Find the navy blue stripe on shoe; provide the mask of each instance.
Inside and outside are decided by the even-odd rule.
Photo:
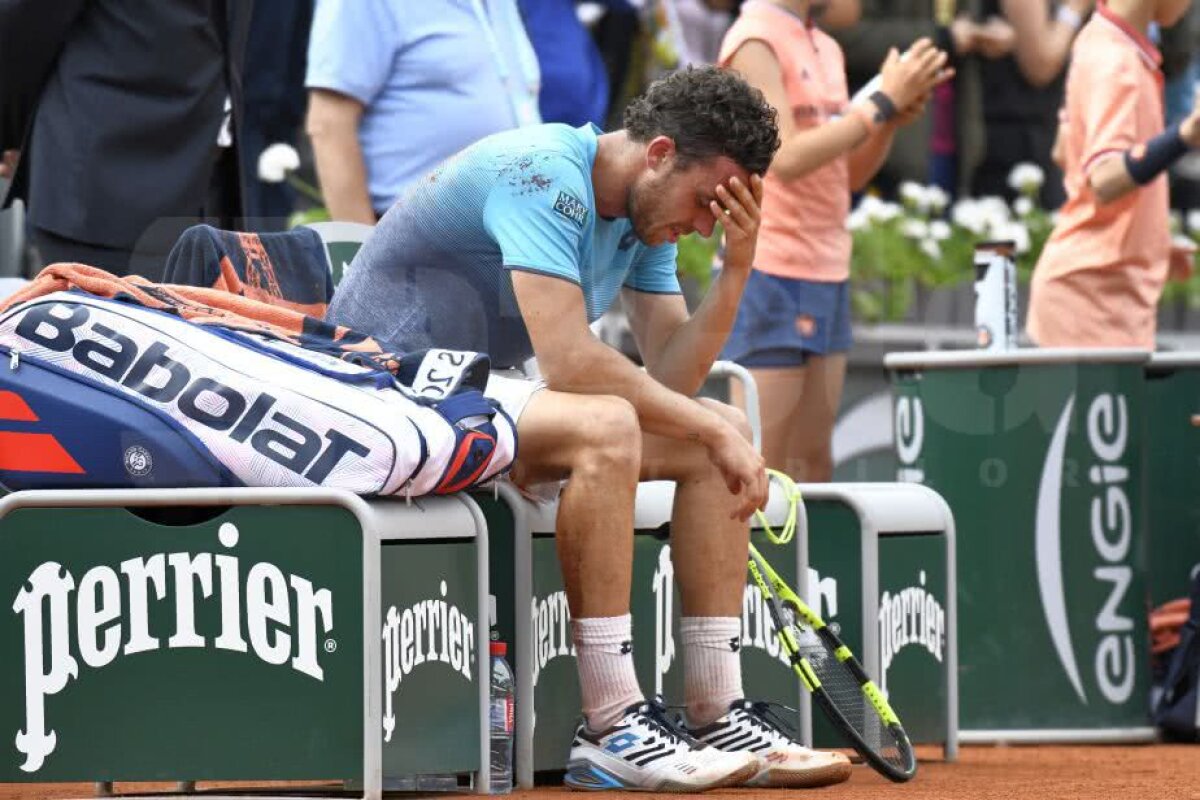
[[[671,754],[672,749],[664,745],[659,745],[658,747],[630,756],[628,760],[640,767],[644,767],[658,760]]]
[[[722,741],[718,742],[714,739],[711,743],[720,749],[738,749],[744,746],[751,741],[758,738],[754,732],[750,731],[744,731],[742,732],[736,732],[730,736],[724,737]]]

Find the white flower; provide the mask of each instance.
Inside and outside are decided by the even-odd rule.
[[[874,208],[882,204],[882,202],[876,195],[870,194],[864,194],[856,207],[857,209],[869,214],[872,208]]]
[[[949,202],[949,197],[945,191],[940,187],[931,185],[926,188],[925,193],[926,199],[932,212],[939,215],[943,209],[945,209]]]
[[[867,213],[863,211],[861,206],[850,212],[847,217],[846,224],[847,229],[852,232],[862,230],[869,226],[870,221]]]
[[[1039,190],[1045,181],[1045,174],[1041,167],[1031,163],[1023,162],[1014,166],[1008,177],[1008,184],[1013,190],[1026,194],[1032,194]]]
[[[936,261],[941,259],[941,252],[940,245],[934,239],[926,238],[921,241],[918,248],[931,259]]]
[[[883,201],[873,195],[865,195],[861,201],[858,208],[873,222],[887,222],[899,216],[902,212],[898,204]]]
[[[938,219],[931,222],[929,226],[929,234],[932,239],[936,241],[944,241],[950,238],[952,234],[951,226],[943,220]]]
[[[1011,220],[1011,211],[1007,203],[1000,197],[991,196],[978,199],[979,212],[982,216],[985,235],[994,238],[998,237],[998,231],[1008,225]]]
[[[899,187],[899,194],[903,202],[907,205],[917,209],[924,210],[927,206],[926,192],[923,186],[911,181],[903,181]]]
[[[1173,233],[1177,233],[1182,232],[1185,220],[1182,212],[1176,209],[1171,209],[1169,212],[1169,230]]]
[[[900,230],[903,235],[909,238],[916,240],[925,239],[930,235],[929,226],[923,219],[907,218],[901,223]]]
[[[1194,233],[1200,233],[1200,209],[1193,209],[1187,213],[1186,220],[1186,226],[1188,231]]]
[[[1013,242],[1017,253],[1022,254],[1028,252],[1030,248],[1030,237],[1028,229],[1024,223],[1017,221],[1010,221],[1002,224],[993,229],[990,235],[996,240]]]
[[[964,198],[955,203],[951,210],[951,218],[954,224],[969,231],[974,235],[981,236],[986,233],[986,221],[978,202],[970,198]]]
[[[284,181],[288,172],[298,169],[300,165],[300,157],[295,148],[288,144],[283,142],[270,145],[260,155],[257,167],[258,180],[268,183],[280,183]]]
[[[1033,212],[1033,201],[1027,196],[1023,195],[1014,200],[1014,209],[1019,217],[1023,217],[1027,216]]]

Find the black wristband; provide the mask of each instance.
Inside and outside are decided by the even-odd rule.
[[[877,106],[876,121],[879,123],[884,123],[889,121],[895,117],[897,113],[897,109],[893,101],[888,95],[881,91],[875,91],[868,98]]]
[[[1187,152],[1189,147],[1180,134],[1180,126],[1177,125],[1162,132],[1142,145],[1138,145],[1125,152],[1124,161],[1127,171],[1136,184],[1145,185],[1153,180]]]

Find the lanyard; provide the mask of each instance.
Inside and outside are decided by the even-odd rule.
[[[540,86],[540,72],[536,57],[519,17],[515,12],[515,0],[491,0],[493,13],[504,16],[507,30],[512,37],[521,74],[519,82],[513,78],[495,33],[492,22],[483,6],[483,0],[470,0],[471,7],[482,29],[498,73],[509,99],[516,125],[521,127],[542,122],[537,105],[537,98]]]

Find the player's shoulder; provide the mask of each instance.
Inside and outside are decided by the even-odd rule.
[[[1100,88],[1115,77],[1120,77],[1143,66],[1143,58],[1138,45],[1128,34],[1106,19],[1094,17],[1080,32],[1072,48],[1071,66],[1076,77],[1081,77]]]
[[[500,174],[508,173],[522,179],[531,188],[547,188],[550,182],[564,181],[574,184],[591,181],[591,164],[594,159],[596,136],[594,132],[556,123],[527,127],[506,133],[493,154],[495,167]]]
[[[493,176],[488,205],[493,211],[521,208],[543,208],[548,212],[552,210],[581,229],[586,229],[594,216],[592,206],[591,167],[595,157],[596,133],[592,129],[553,124],[523,128],[506,136],[492,155]]]

